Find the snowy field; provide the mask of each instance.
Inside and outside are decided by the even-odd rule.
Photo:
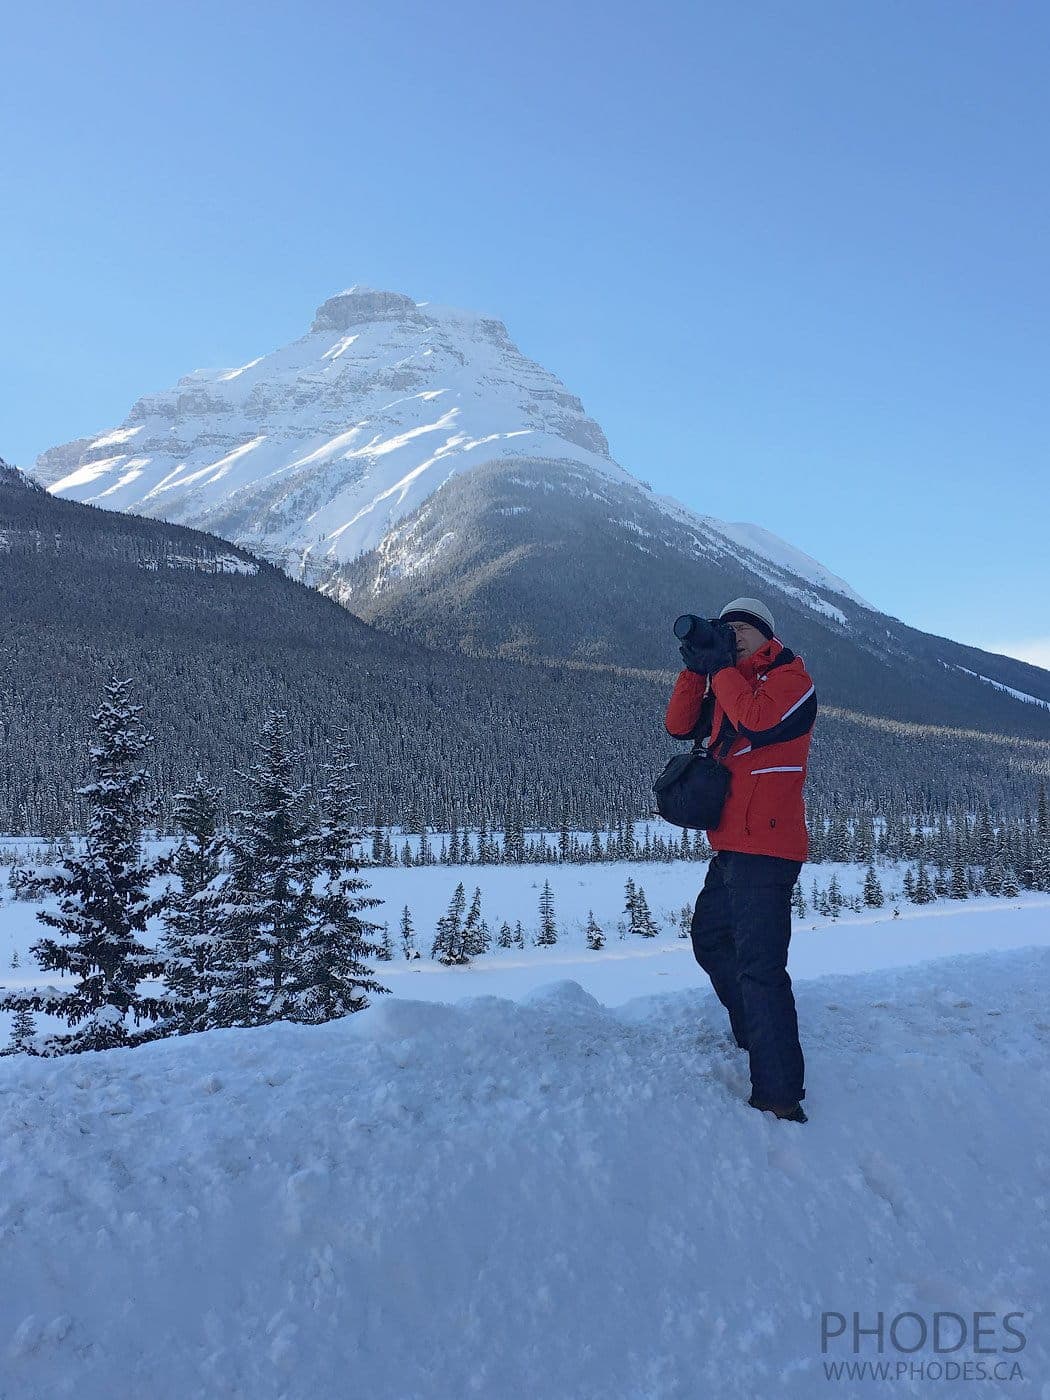
[[[215,1031],[140,1048],[52,1060],[0,1059],[0,1399],[315,1400],[520,1400],[810,1400],[816,1396],[1050,1396],[1050,1114],[1050,900],[1035,895],[802,921],[793,937],[791,961],[807,1063],[807,1126],[781,1123],[747,1108],[747,1066],[685,941],[670,928],[655,940],[621,940],[614,929],[627,873],[644,885],[654,913],[692,900],[704,867],[676,865],[430,868],[368,871],[394,934],[402,904],[412,907],[424,960],[379,965],[394,993],[358,1016],[324,1026]],[[498,951],[466,968],[443,969],[426,959],[433,926],[459,878],[482,887],[487,921],[535,921],[539,889],[550,878],[562,937],[555,948]],[[972,1324],[966,1344],[948,1354],[832,1339],[821,1354],[821,1313],[887,1325],[901,1313],[957,1313]],[[37,980],[26,961],[12,974],[9,955],[40,936],[31,905],[8,899],[0,910],[0,974],[5,983]],[[886,1362],[890,1377],[826,1378],[825,1362]],[[611,940],[600,954],[586,950],[581,927],[591,907]],[[992,1347],[973,1351],[972,1314],[994,1313]],[[804,883],[828,884],[831,866],[806,868]]]

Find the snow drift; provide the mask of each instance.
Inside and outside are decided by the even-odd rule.
[[[218,1031],[130,1051],[0,1063],[0,1123],[5,1185],[1,1200],[3,1397],[111,1400],[111,1396],[372,1397],[734,1397],[886,1394],[884,1381],[825,1386],[820,1313],[1023,1312],[1027,1342],[1010,1395],[1035,1395],[1049,1356],[1039,1310],[1045,1306],[1050,1123],[1044,1110],[1050,1060],[1049,948],[944,959],[915,968],[801,982],[796,988],[808,1062],[808,1126],[779,1123],[746,1107],[746,1059],[729,1046],[718,1005],[702,990],[650,997],[608,1010],[571,981],[553,984],[516,1003],[487,996],[448,1006],[388,998],[360,1015],[324,1026]],[[894,1395],[929,1394],[930,1382],[903,1378]]]

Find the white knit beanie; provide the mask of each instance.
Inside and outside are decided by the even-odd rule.
[[[772,638],[775,630],[773,616],[767,606],[757,599],[746,597],[741,597],[733,600],[724,607],[719,615],[720,619],[731,621],[745,621],[756,627],[767,639]]]

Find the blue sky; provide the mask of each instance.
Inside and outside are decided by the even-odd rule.
[[[818,558],[880,607],[924,629],[1050,663],[1046,529],[1050,296],[1048,154],[1050,9],[1040,0],[798,0],[630,5],[619,3],[307,3],[42,4],[7,12],[0,154],[0,454],[25,466],[45,447],[116,424],[135,398],[200,365],[239,364],[303,332],[322,298],[356,281],[490,312],[505,320],[522,349],[562,376],[607,431],[615,457],[657,488],[724,519],[757,521]]]

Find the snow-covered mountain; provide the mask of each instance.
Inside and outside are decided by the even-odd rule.
[[[382,629],[411,634],[431,647],[515,657],[666,671],[679,663],[669,624],[679,611],[710,613],[736,594],[758,595],[770,603],[783,639],[806,655],[824,701],[884,717],[1045,736],[1049,711],[1017,696],[1050,701],[1050,675],[1031,666],[927,636],[879,612],[818,562],[756,524],[726,523],[658,494],[612,459],[603,432],[560,379],[520,353],[498,320],[416,301],[402,294],[354,287],[323,302],[305,336],[240,368],[196,371],[168,392],[142,397],[117,429],[46,451],[36,463],[36,477],[58,496],[204,529],[274,562]]]
[[[98,505],[187,524],[228,537],[310,581],[327,582],[346,564],[387,541],[394,525],[408,517],[454,474],[492,462],[543,461],[575,464],[640,497],[646,487],[611,459],[604,433],[560,380],[517,350],[502,322],[474,313],[416,302],[399,293],[353,287],[322,303],[306,336],[238,368],[194,371],[169,391],[140,398],[119,428],[49,450],[36,463],[37,476],[52,492]],[[688,520],[732,543],[740,543],[794,577],[864,605],[844,581],[766,531],[747,525],[730,526],[647,493],[672,518]]]
[[[416,303],[402,294],[354,287],[323,302],[306,336],[238,368],[194,371],[171,390],[139,399],[120,428],[49,451],[37,463],[37,474],[53,492],[112,508],[189,523],[242,541],[294,572],[309,575],[331,561],[345,562],[380,543],[393,522],[412,511],[452,474],[487,460],[526,455],[581,462],[600,472],[627,477],[610,459],[605,436],[559,379],[519,353],[501,322],[468,312]]]

